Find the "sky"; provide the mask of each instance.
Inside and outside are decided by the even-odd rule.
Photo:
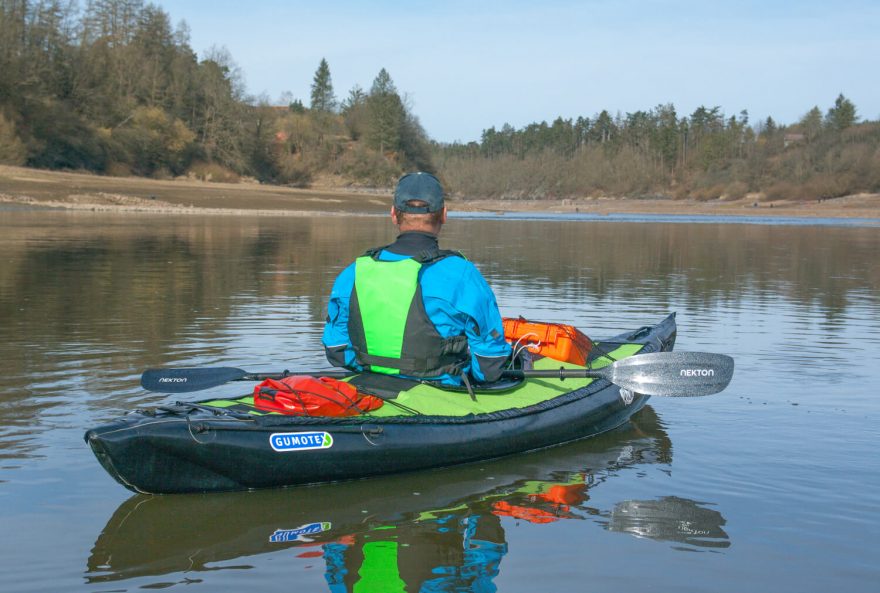
[[[190,29],[190,44],[201,60],[212,48],[225,48],[242,71],[248,93],[279,105],[285,91],[309,105],[311,81],[322,58],[327,59],[336,96],[341,102],[356,83],[367,91],[381,68],[385,68],[431,138],[443,142],[479,141],[482,130],[507,124],[519,128],[534,122],[593,116],[606,108],[612,114],[651,109],[672,102],[681,117],[701,106],[719,106],[728,117],[747,109],[752,123],[772,117],[779,123],[793,124],[815,105],[825,112],[841,92],[856,105],[860,119],[880,120],[880,0],[715,1],[711,0],[489,0],[385,0],[363,1],[309,0],[156,0],[176,24],[183,19]]]

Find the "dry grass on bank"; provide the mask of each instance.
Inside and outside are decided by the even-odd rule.
[[[304,190],[253,183],[210,183],[191,180],[155,180],[136,177],[105,177],[82,173],[49,171],[0,165],[0,201],[30,207],[50,207],[81,210],[185,214],[190,213],[301,215],[321,213],[334,214],[385,214],[390,206],[390,191],[353,189],[335,186],[329,178],[318,188]],[[554,200],[450,200],[449,210],[463,212],[539,212],[613,214],[688,214],[863,218],[880,218],[880,194],[862,194],[818,201],[803,201],[748,194],[737,199],[693,200],[612,198],[585,198]]]

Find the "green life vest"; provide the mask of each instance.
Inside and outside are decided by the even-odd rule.
[[[383,247],[369,251],[355,261],[355,280],[350,302],[350,311],[348,325],[350,339],[359,364],[373,372],[396,375],[401,374],[414,377],[436,377],[446,374],[459,374],[468,359],[466,335],[442,338],[425,311],[419,279],[422,267],[458,253],[449,251],[431,250],[413,257],[394,261],[381,261],[378,256]]]

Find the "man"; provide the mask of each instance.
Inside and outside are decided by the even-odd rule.
[[[327,359],[336,366],[458,385],[469,377],[479,382],[497,381],[511,352],[510,345],[504,340],[502,321],[493,292],[474,265],[458,253],[439,249],[438,236],[447,216],[442,187],[435,176],[418,171],[401,177],[395,190],[391,216],[400,233],[395,242],[387,246],[369,250],[339,275],[332,289],[323,339]]]

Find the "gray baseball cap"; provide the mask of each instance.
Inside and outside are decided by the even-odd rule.
[[[396,210],[409,213],[430,213],[440,211],[444,206],[444,196],[442,187],[438,179],[433,174],[422,172],[413,172],[400,178],[394,193],[394,206]],[[426,206],[414,206],[407,203],[412,200],[424,201]]]

